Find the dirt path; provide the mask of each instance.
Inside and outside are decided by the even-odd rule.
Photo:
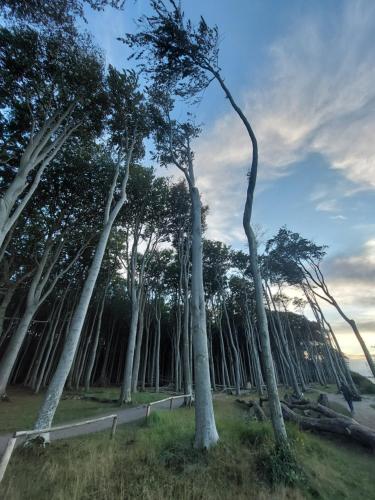
[[[361,424],[366,426],[375,430],[375,396],[366,395],[362,396],[362,400],[358,402],[353,402],[354,408],[354,419]],[[333,402],[338,403],[347,407],[347,403],[341,394],[333,394],[329,393],[331,394],[327,394],[328,400]],[[370,406],[373,405],[374,407]]]
[[[73,437],[101,431],[111,428],[112,424],[112,419],[96,422],[68,429],[57,431],[50,434],[51,441]],[[115,414],[118,414],[118,425],[135,421],[145,418],[146,409],[147,405],[143,405],[132,408],[113,410],[102,415],[98,415],[92,418]],[[12,434],[0,435],[0,457],[1,457]],[[153,404],[152,409],[169,409],[170,403],[171,402],[168,401],[156,404]],[[173,408],[175,409],[183,404],[183,399],[173,402]],[[20,437],[17,443],[17,447],[25,440]],[[60,425],[65,425],[61,423]]]

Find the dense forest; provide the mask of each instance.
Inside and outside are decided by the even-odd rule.
[[[1,0],[2,24],[0,31],[0,152],[2,176],[0,207],[0,385],[1,405],[13,404],[8,392],[11,385],[23,386],[44,395],[34,429],[50,428],[63,391],[88,391],[93,387],[118,387],[118,405],[126,407],[137,392],[169,390],[193,396],[195,415],[195,448],[210,448],[219,440],[211,394],[223,390],[239,396],[251,390],[267,401],[277,446],[288,451],[289,445],[284,419],[291,417],[279,397],[280,386],[292,393],[292,401],[302,401],[311,384],[335,384],[339,392],[344,384],[356,399],[361,397],[334,331],[325,314],[327,305],[332,306],[353,331],[375,377],[375,364],[354,320],[346,315],[321,271],[327,249],[284,226],[267,242],[254,226],[252,213],[258,166],[257,133],[229,88],[220,67],[219,28],[209,26],[203,18],[195,25],[185,17],[181,7],[173,1],[151,0],[152,14],[139,19],[137,33],[125,35],[117,42],[133,54],[122,70],[106,64],[105,54],[88,33],[77,27],[76,20],[84,17],[85,8],[104,9],[107,5],[127,10],[121,1],[76,0],[49,2]],[[244,180],[243,249],[206,238],[209,209],[196,181],[194,146],[203,129],[194,119],[194,108],[208,86],[217,85],[247,132],[251,162]]]

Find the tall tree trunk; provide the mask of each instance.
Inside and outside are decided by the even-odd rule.
[[[125,173],[121,186],[121,196],[112,208],[113,198],[119,174],[119,164],[117,167],[113,181],[110,188],[105,211],[104,224],[86,280],[77,306],[74,312],[61,356],[57,368],[46,393],[45,398],[39,412],[34,428],[37,429],[49,428],[51,425],[68,376],[74,359],[89,305],[100,270],[107,244],[114,221],[126,200],[126,189],[129,176],[129,170],[135,139],[135,135],[127,158]],[[45,436],[45,440],[49,440],[49,436]]]
[[[56,370],[46,393],[45,398],[39,411],[37,419],[34,426],[35,429],[42,429],[50,427],[63,391],[65,383],[70,372],[79,341],[86,314],[99,272],[109,236],[111,231],[112,223],[108,222],[104,227],[99,240],[91,266],[78,303],[73,315],[68,333],[66,337],[64,347]],[[49,436],[44,436],[48,440]]]
[[[131,403],[131,388],[133,367],[135,347],[138,321],[140,304],[139,303],[139,291],[138,294],[135,283],[132,287],[131,296],[131,321],[127,347],[124,371],[120,397],[120,404],[125,403]]]
[[[155,392],[159,392],[160,386],[159,388],[160,376],[160,351],[161,329],[161,319],[160,304],[158,304],[158,299],[156,299],[155,309],[156,319],[156,327],[157,325],[156,334],[156,342],[155,365]]]
[[[184,298],[183,321],[183,368],[184,390],[184,394],[192,394],[191,366],[190,361],[190,347],[189,324],[190,315],[189,300],[189,283],[188,266],[185,260],[184,271]]]
[[[134,360],[132,378],[132,391],[133,393],[137,392],[139,373],[141,353],[142,344],[144,328],[144,315],[146,299],[145,293],[143,291],[140,298],[140,308],[138,324],[138,329],[136,346]]]
[[[201,203],[198,189],[194,186],[191,187],[192,210],[192,265],[191,302],[192,328],[194,355],[194,369],[195,391],[195,420],[196,424],[195,431],[195,440],[194,444],[196,448],[208,449],[218,441],[219,437],[217,432],[213,409],[210,376],[206,327],[206,313],[203,283],[201,210]]]
[[[235,101],[219,72],[210,67],[209,70],[217,80],[224,92],[234,110],[238,115],[245,127],[250,139],[252,147],[252,162],[248,180],[248,185],[243,217],[243,224],[249,247],[250,266],[254,282],[256,300],[257,320],[258,318],[260,340],[262,347],[262,356],[266,379],[271,416],[276,441],[279,446],[288,447],[287,435],[278,394],[274,368],[273,364],[269,334],[263,294],[261,274],[258,263],[257,244],[255,236],[251,226],[251,218],[254,192],[256,184],[258,165],[258,147],[256,138],[248,120]]]
[[[97,322],[96,330],[94,338],[91,344],[91,348],[89,358],[87,365],[85,376],[85,380],[84,384],[86,392],[89,391],[91,378],[97,351],[101,329],[102,319],[105,302],[107,287],[105,287],[98,315]]]

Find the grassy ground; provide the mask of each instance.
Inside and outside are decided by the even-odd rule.
[[[43,394],[35,394],[22,388],[11,388],[8,394],[10,398],[10,402],[0,402],[0,434],[17,430],[24,430],[30,428],[34,423],[43,399]],[[118,403],[103,403],[95,401],[76,399],[63,399],[60,403],[54,420],[54,424],[65,423],[71,421],[93,417],[104,414],[113,412],[114,408],[118,409]],[[141,392],[133,395],[133,402],[131,406],[138,405],[164,398],[166,393],[145,392]],[[119,395],[119,388],[96,388],[87,393],[82,392],[81,395],[95,396],[101,398],[116,399]],[[72,393],[65,393],[66,396],[72,396]]]
[[[353,380],[357,385],[358,386],[361,393],[366,394],[375,394],[375,384],[372,382],[366,377],[355,372],[351,372]]]
[[[298,462],[304,465],[303,479],[294,488],[281,485],[271,486],[267,472],[274,461],[269,451],[273,449],[271,425],[254,422],[231,396],[224,396],[215,402],[215,412],[220,438],[219,444],[208,453],[196,452],[192,446],[194,431],[194,409],[179,409],[172,412],[162,411],[153,413],[148,424],[142,423],[120,426],[114,440],[110,441],[106,432],[55,443],[46,450],[16,450],[0,489],[0,497],[9,500],[65,500],[166,499],[258,499],[269,500],[317,498],[326,500],[359,498],[369,500],[374,498],[373,477],[375,472],[374,457],[362,448],[339,441],[299,432],[295,426],[288,426],[288,431],[293,443]]]

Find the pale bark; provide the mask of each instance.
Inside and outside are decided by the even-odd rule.
[[[31,282],[27,297],[25,310],[21,319],[16,329],[11,338],[1,361],[0,372],[0,397],[4,396],[13,369],[19,353],[29,328],[33,318],[38,308],[46,299],[52,291],[57,282],[70,267],[69,265],[52,280],[52,283],[48,283],[51,272],[61,252],[62,247],[60,244],[48,264],[48,262],[51,252],[51,246],[49,243],[46,249]],[[44,289],[48,286],[47,290]]]
[[[96,329],[94,338],[91,343],[91,348],[87,365],[86,369],[85,378],[84,384],[86,392],[89,391],[92,374],[94,364],[96,357],[99,340],[101,329],[103,312],[104,308],[107,289],[107,287],[105,287],[98,315]]]
[[[251,224],[251,217],[254,192],[256,183],[258,163],[258,147],[256,138],[248,120],[234,100],[229,90],[225,84],[220,74],[210,67],[208,69],[218,81],[233,108],[240,118],[246,129],[252,145],[252,161],[248,184],[243,220],[244,229],[248,242],[251,272],[253,277],[255,290],[257,315],[262,352],[263,363],[270,405],[271,418],[275,436],[278,445],[283,446],[288,446],[287,435],[278,394],[274,368],[273,364],[269,334],[262,287],[262,280],[258,263],[257,244],[256,239]]]
[[[32,134],[28,144],[21,158],[18,170],[13,180],[0,199],[0,248],[4,244],[4,240],[31,198],[38,186],[41,178],[44,171],[69,138],[73,132],[77,129],[78,125],[70,125],[62,126],[64,122],[68,122],[75,105],[71,104],[66,110],[60,113],[56,112],[47,120],[37,134]],[[29,183],[29,175],[36,169],[34,179]]]
[[[157,297],[155,306],[156,326],[157,326],[156,331],[156,342],[155,365],[155,392],[159,392],[160,386],[160,350],[161,330],[161,326],[160,324],[161,320],[161,316],[159,300]],[[173,355],[172,358],[173,360]]]
[[[66,338],[63,350],[54,375],[49,386],[44,400],[39,412],[34,428],[41,429],[50,427],[64,388],[65,383],[70,372],[89,305],[101,266],[107,244],[114,221],[123,205],[126,201],[126,189],[129,176],[129,169],[135,140],[134,136],[127,160],[124,177],[121,187],[121,192],[120,197],[111,209],[113,197],[119,173],[119,165],[117,168],[108,196],[103,227],[87,277],[77,306],[74,312]],[[50,439],[47,435],[45,439]]]
[[[134,357],[137,328],[139,313],[139,308],[140,306],[135,283],[132,287],[132,295],[131,320],[125,362],[124,373],[120,397],[120,404],[125,403],[131,403],[131,387]]]
[[[143,338],[144,324],[144,315],[146,299],[144,292],[143,294],[142,292],[140,300],[141,300],[139,316],[138,325],[138,330],[136,346],[134,360],[132,378],[132,392],[137,392],[138,382],[140,363],[142,343]]]
[[[334,307],[342,318],[350,325],[363,351],[373,376],[375,377],[375,363],[369,351],[365,342],[362,337],[354,320],[349,318],[344,312],[332,295],[329,290],[319,266],[313,262],[311,262],[312,268],[314,270],[315,276],[300,262],[300,265],[305,273],[307,279],[310,279],[313,284],[320,288],[324,294],[324,296],[319,294],[309,283],[310,288],[316,296],[320,298]]]
[[[208,449],[218,441],[219,437],[217,432],[213,408],[211,389],[209,361],[206,325],[206,309],[203,284],[202,247],[201,203],[198,189],[195,187],[194,178],[190,173],[190,179],[191,183],[190,190],[192,202],[192,264],[191,297],[192,333],[193,338],[194,360],[195,402],[195,436],[194,447],[199,448]],[[192,164],[190,168],[192,171]]]

